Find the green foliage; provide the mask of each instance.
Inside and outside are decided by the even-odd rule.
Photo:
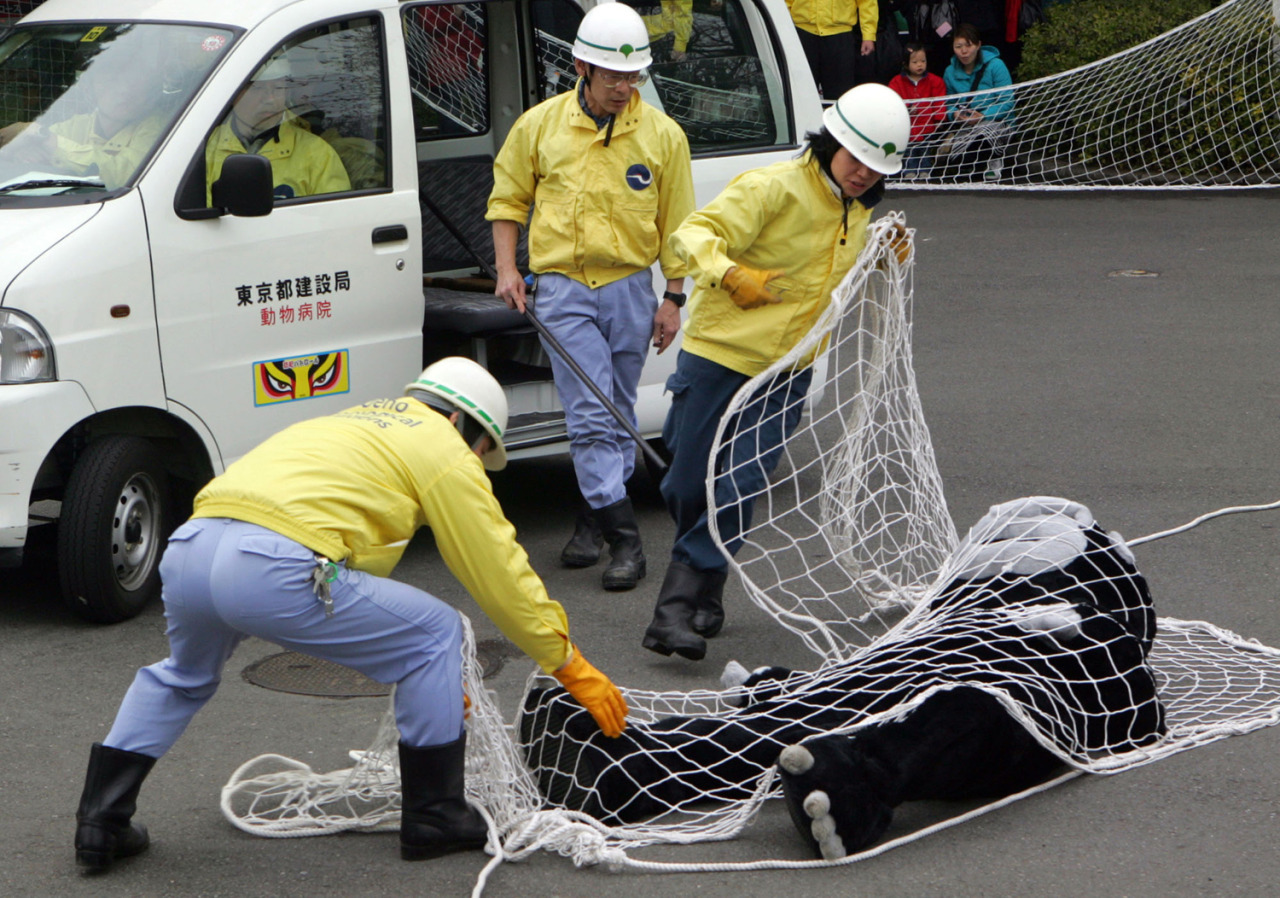
[[[1212,0],[1072,0],[1047,7],[1047,20],[1031,28],[1024,37],[1022,60],[1018,69],[1019,80],[1024,81],[1059,73],[1102,59],[1157,36],[1208,11],[1219,3]]]
[[[1269,3],[1239,3],[1202,24],[1180,31],[1176,38],[1145,47],[1138,58],[1132,55],[1102,63],[1086,72],[1025,86],[1024,97],[1048,114],[1027,123],[1027,135],[1061,163],[1078,165],[1138,184],[1271,182],[1280,168],[1280,67],[1273,46],[1274,27]],[[1206,0],[1162,0],[1162,14],[1178,8],[1180,18],[1155,25],[1146,0],[1123,5],[1115,0],[1081,0],[1053,10],[1059,17],[1071,10],[1077,24],[1076,43],[1094,48],[1077,60],[1058,55],[1063,70],[1088,62],[1094,54],[1109,55],[1168,30],[1209,10]],[[1107,22],[1113,35],[1121,18],[1129,25],[1147,22],[1124,41],[1104,50],[1097,31]],[[1062,17],[1041,26],[1035,41],[1042,65]],[[1115,86],[1113,90],[1081,91],[1082,82]]]

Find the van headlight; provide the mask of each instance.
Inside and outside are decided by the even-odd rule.
[[[21,312],[0,308],[0,384],[12,384],[51,381],[56,379],[54,356],[52,343],[35,319]]]

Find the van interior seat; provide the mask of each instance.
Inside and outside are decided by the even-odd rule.
[[[492,265],[493,258],[492,225],[485,218],[488,198],[493,186],[493,157],[486,155],[419,161],[419,188],[449,221],[445,222],[423,202],[422,209],[423,273],[454,271],[479,268],[476,255]],[[505,303],[491,292],[479,292],[430,286],[424,288],[424,331],[448,332],[474,338],[480,338],[502,334],[533,333],[533,328],[521,313],[507,308]],[[517,265],[524,271],[528,265],[526,237],[522,227],[517,251]]]

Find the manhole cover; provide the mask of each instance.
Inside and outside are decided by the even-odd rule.
[[[377,682],[346,666],[294,652],[283,652],[258,660],[244,669],[243,676],[248,682],[268,689],[296,694],[329,697],[351,697],[384,696],[390,694],[392,687]]]
[[[380,696],[390,695],[392,686],[381,684],[346,666],[300,653],[286,651],[269,656],[253,663],[244,669],[242,675],[246,681],[268,689],[296,694],[338,698]],[[490,678],[502,669],[507,659],[520,654],[519,650],[511,643],[503,639],[491,639],[478,642],[476,650],[484,680]]]
[[[522,655],[520,651],[513,643],[501,638],[479,640],[476,645],[476,656],[481,668],[483,679],[488,679],[500,672],[508,659]]]

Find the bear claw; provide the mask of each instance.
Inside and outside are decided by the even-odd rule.
[[[784,748],[779,757],[779,762],[785,771],[794,775],[800,775],[806,773],[813,767],[814,761],[813,755],[802,745],[789,745]]]

